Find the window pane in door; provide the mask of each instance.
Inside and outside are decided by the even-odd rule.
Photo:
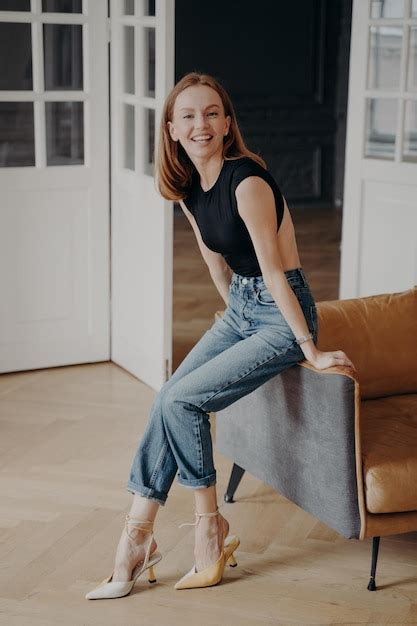
[[[403,161],[417,161],[417,101],[408,100],[405,104],[405,118],[404,131],[403,154]]]
[[[131,94],[135,94],[135,80],[134,76],[135,72],[135,52],[134,31],[134,27],[130,26],[123,27],[124,51],[124,61],[123,65],[124,69],[124,82],[123,89],[125,93]]]
[[[0,25],[0,90],[32,90],[33,86],[32,79],[31,25],[25,23],[3,22]]]
[[[82,35],[82,25],[58,24],[43,24],[44,48],[44,66],[45,90],[83,90],[83,58]]]
[[[147,139],[146,143],[145,164],[145,170],[147,174],[152,175],[154,174],[154,161],[155,139],[155,113],[154,109],[145,109],[145,126]]]
[[[411,16],[413,17],[417,17],[417,0],[412,0]]]
[[[401,52],[403,29],[399,27],[384,26],[378,27],[370,26],[369,49],[368,82],[368,89],[378,89],[391,90],[399,88],[400,72]]]
[[[395,136],[397,121],[397,99],[368,98],[366,102],[365,146],[365,157],[390,159],[394,159],[395,149]]]
[[[33,102],[0,102],[0,167],[11,167],[34,166],[35,162],[34,135],[34,123]]]
[[[46,128],[47,165],[69,165],[82,164],[84,161],[84,129],[83,102],[45,102]]]
[[[155,16],[155,0],[145,0],[145,15],[154,16]]]
[[[30,4],[30,0],[0,0],[0,11],[30,11],[31,9]]]
[[[124,140],[123,163],[123,167],[135,171],[135,109],[133,105],[124,104]]]
[[[145,95],[151,97],[155,97],[155,28],[145,28],[145,35],[146,57],[145,61],[146,65],[147,78]]]
[[[68,13],[82,13],[82,0],[42,0],[42,12]]]
[[[407,86],[408,90],[417,90],[417,27],[410,28],[409,53],[408,76],[407,82]]]
[[[371,18],[402,18],[404,15],[404,0],[371,0]]]
[[[124,0],[124,14],[127,15],[134,15],[134,0]]]

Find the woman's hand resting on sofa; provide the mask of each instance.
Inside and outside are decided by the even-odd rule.
[[[340,350],[324,352],[316,349],[314,356],[307,359],[315,368],[320,370],[325,369],[332,366],[338,365],[351,366],[356,373],[358,371],[352,362],[348,357],[344,351]]]

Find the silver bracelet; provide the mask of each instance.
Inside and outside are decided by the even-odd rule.
[[[302,343],[309,340],[309,339],[313,339],[313,336],[311,332],[309,332],[308,335],[301,336],[300,338],[296,339],[296,343],[300,345]]]

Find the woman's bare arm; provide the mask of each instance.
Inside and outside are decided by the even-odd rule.
[[[264,180],[256,176],[250,176],[240,182],[236,189],[236,196],[239,212],[250,234],[265,283],[290,327],[296,337],[309,334],[309,330],[300,304],[294,292],[288,284],[285,274],[277,240],[277,222],[275,201],[272,189]],[[341,350],[325,352],[319,351],[311,338],[300,345],[306,359],[319,369],[341,364],[355,367],[346,354]]]
[[[251,237],[264,280],[267,287],[296,337],[309,334],[309,330],[303,312],[296,296],[287,281],[284,271],[277,240],[277,221],[275,199],[271,188],[262,178],[255,176],[250,176],[243,180],[236,188],[236,196],[239,213],[245,223]],[[317,351],[312,339],[300,345],[307,359],[311,360]]]

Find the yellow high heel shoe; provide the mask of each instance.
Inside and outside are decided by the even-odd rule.
[[[232,567],[236,567],[237,563],[233,553],[239,545],[240,541],[238,537],[234,535],[229,535],[225,540],[219,559],[207,568],[197,573],[195,563],[190,571],[186,574],[175,584],[174,589],[180,589],[197,588],[211,586],[218,584],[221,580],[223,576],[225,564],[227,563]],[[200,518],[204,516],[209,517],[215,516],[220,514],[218,507],[215,512],[207,513],[195,513],[197,520],[195,523],[182,523],[179,528],[186,525],[194,526],[198,524]]]
[[[162,558],[162,556],[157,549],[151,556],[150,553],[153,537],[153,521],[136,519],[127,514],[125,521],[125,531],[130,541],[134,541],[134,539],[130,534],[128,528],[129,524],[137,528],[150,533],[150,539],[144,560],[138,563],[133,570],[131,580],[127,581],[112,581],[113,571],[110,576],[103,580],[98,587],[87,593],[85,599],[102,599],[122,597],[129,594],[135,583],[137,578],[148,569],[148,579],[150,583],[156,583],[156,577],[154,567]],[[141,524],[152,525],[145,529]]]

